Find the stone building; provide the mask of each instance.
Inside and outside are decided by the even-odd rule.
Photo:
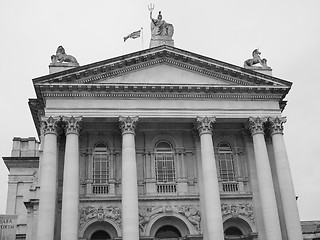
[[[103,61],[81,66],[61,49],[53,56],[49,74],[32,80],[37,97],[28,101],[40,142],[33,138],[13,138],[12,157],[3,157],[4,161],[10,171],[9,180],[7,214],[18,214],[18,225],[17,238],[31,240],[121,239],[125,240],[152,239],[207,239],[257,239],[261,240],[282,239],[302,239],[302,234],[288,160],[283,138],[283,124],[285,120],[281,114],[286,104],[284,99],[292,83],[272,76],[271,69],[263,62],[262,66],[256,67],[249,61],[244,68],[186,51],[161,42],[161,37],[157,36],[150,48]]]

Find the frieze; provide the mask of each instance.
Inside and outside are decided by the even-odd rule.
[[[107,219],[111,220],[116,223],[117,223],[120,228],[121,226],[122,221],[121,214],[121,209],[122,208],[113,206],[105,207],[100,206],[99,208],[94,207],[90,206],[87,206],[80,209],[80,226],[84,225],[89,221],[93,219],[97,219],[97,221],[103,221]]]
[[[179,205],[177,206],[156,206],[139,208],[139,223],[141,231],[145,232],[146,226],[150,221],[158,215],[164,213],[174,213],[179,214],[187,218],[190,223],[194,226],[199,233],[201,233],[201,225],[200,227],[201,217],[199,207],[200,206],[188,205]]]
[[[232,218],[236,218],[240,215],[243,216],[248,219],[253,223],[255,222],[254,215],[253,205],[248,203],[243,203],[239,204],[221,204],[221,209],[222,215],[223,217],[231,214]]]

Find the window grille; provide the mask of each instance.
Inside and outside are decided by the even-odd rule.
[[[235,171],[234,162],[234,155],[230,145],[227,143],[220,143],[218,146],[218,154],[219,168],[221,180],[224,182],[229,182],[236,181]]]
[[[166,183],[175,182],[175,171],[174,154],[170,145],[166,142],[160,142],[159,144],[158,142],[156,149],[155,159],[156,165],[155,163],[156,171],[156,178],[157,182]]]
[[[93,156],[93,169],[92,167],[93,173],[93,194],[107,194],[109,188],[105,185],[107,185],[109,181],[110,167],[110,162],[108,150],[106,144],[102,143],[98,143],[95,147],[94,149]]]

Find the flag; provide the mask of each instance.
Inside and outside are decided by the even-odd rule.
[[[131,33],[125,37],[124,38],[124,42],[129,38],[135,39],[136,38],[140,37],[141,33],[141,29],[137,31]]]

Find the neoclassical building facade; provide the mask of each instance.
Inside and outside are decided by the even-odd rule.
[[[77,63],[53,62],[50,66],[50,74],[32,80],[37,97],[28,101],[40,141],[33,138],[13,138],[12,156],[3,158],[10,172],[9,179],[7,214],[18,214],[17,238],[32,240],[74,240],[121,239],[125,240],[152,239],[220,240],[225,239],[302,240],[302,233],[286,149],[283,137],[283,127],[286,120],[281,114],[287,102],[283,100],[291,87],[292,83],[272,76],[270,68],[252,67],[243,68],[167,45],[161,45],[148,49],[80,67]]]

